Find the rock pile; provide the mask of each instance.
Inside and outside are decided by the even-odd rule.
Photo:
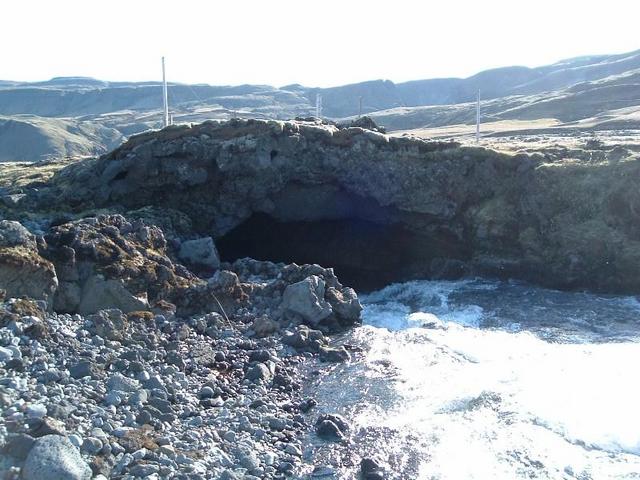
[[[27,478],[80,479],[98,478],[203,479],[210,478],[277,479],[293,475],[307,453],[300,440],[315,421],[314,399],[302,397],[301,386],[307,371],[320,361],[349,361],[350,353],[342,346],[333,346],[324,334],[358,324],[361,308],[354,291],[340,284],[332,270],[315,265],[285,265],[244,259],[231,264],[210,261],[216,252],[212,239],[167,242],[161,228],[117,215],[105,215],[52,226],[38,239],[17,222],[0,222],[0,243],[5,249],[19,248],[29,252],[33,263],[47,266],[52,288],[32,299],[11,276],[0,284],[9,293],[0,304],[0,470],[6,478]],[[206,278],[197,276],[178,262],[186,257]]]

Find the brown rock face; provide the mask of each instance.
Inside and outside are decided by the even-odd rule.
[[[27,296],[31,298],[48,301],[52,298],[58,288],[58,281],[52,263],[41,257],[36,250],[21,246],[0,248],[0,289],[4,290],[8,297],[16,297]]]
[[[47,248],[46,255],[54,264],[60,280],[60,287],[56,295],[55,308],[59,311],[87,314],[108,308],[120,309],[125,313],[149,308],[150,304],[160,299],[172,299],[177,289],[201,282],[183,267],[175,264],[167,257],[165,240],[162,231],[156,227],[146,225],[140,221],[131,223],[119,215],[91,218],[54,227],[46,236]]]

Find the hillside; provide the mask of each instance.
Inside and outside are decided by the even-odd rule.
[[[123,136],[118,130],[93,122],[70,119],[47,118],[23,115],[25,116],[4,117],[0,116],[0,162],[13,161],[41,161],[53,158],[80,157],[99,155],[113,148],[123,141]]]
[[[397,83],[387,80],[377,80],[329,88],[311,88],[296,84],[279,87],[260,85],[221,86],[169,84],[169,99],[175,123],[189,123],[215,119],[245,118],[286,119],[312,116],[315,112],[315,99],[318,94],[322,95],[323,116],[337,120],[349,120],[361,113],[370,115],[390,130],[404,131],[418,129],[424,134],[446,136],[456,132],[470,133],[470,125],[475,124],[475,98],[479,88],[482,93],[483,124],[485,133],[564,128],[583,130],[638,128],[640,97],[640,50],[624,54],[575,58],[536,68],[518,66],[486,70],[468,78],[446,78]],[[161,85],[157,82],[111,82],[82,77],[58,77],[47,81],[30,83],[0,80],[0,116],[4,117],[2,131],[9,131],[11,136],[0,136],[0,160],[35,160],[50,157],[90,155],[103,152],[128,136],[161,126]],[[514,125],[512,130],[504,122]]]

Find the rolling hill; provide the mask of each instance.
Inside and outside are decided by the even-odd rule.
[[[637,112],[640,105],[640,50],[623,54],[579,57],[536,68],[517,66],[487,70],[467,78],[440,78],[397,83],[387,80],[377,80],[329,88],[311,88],[296,84],[279,87],[260,85],[223,86],[170,84],[169,93],[172,113],[176,122],[197,122],[214,118],[248,117],[286,119],[314,115],[316,94],[322,95],[323,115],[331,119],[346,120],[358,115],[361,101],[363,114],[368,114],[390,130],[432,129],[473,124],[475,120],[475,98],[479,88],[482,93],[483,123],[517,122],[523,128],[543,125],[547,128],[640,128]],[[58,77],[47,81],[29,83],[6,80],[0,82],[0,160],[38,160],[45,157],[93,155],[106,150],[125,137],[161,125],[161,84],[157,82],[111,82],[83,77]]]

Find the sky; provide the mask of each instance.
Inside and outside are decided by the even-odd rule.
[[[88,76],[111,81],[152,81],[161,78],[160,57],[166,56],[168,81],[222,85],[250,83],[280,86],[297,83],[313,87],[325,87],[376,79],[389,79],[395,82],[438,77],[465,77],[489,68],[516,65],[534,67],[577,56],[625,52],[640,49],[637,21],[640,16],[640,0],[365,0],[174,0],[2,0],[0,14],[0,79],[28,81],[43,80],[58,76]]]

